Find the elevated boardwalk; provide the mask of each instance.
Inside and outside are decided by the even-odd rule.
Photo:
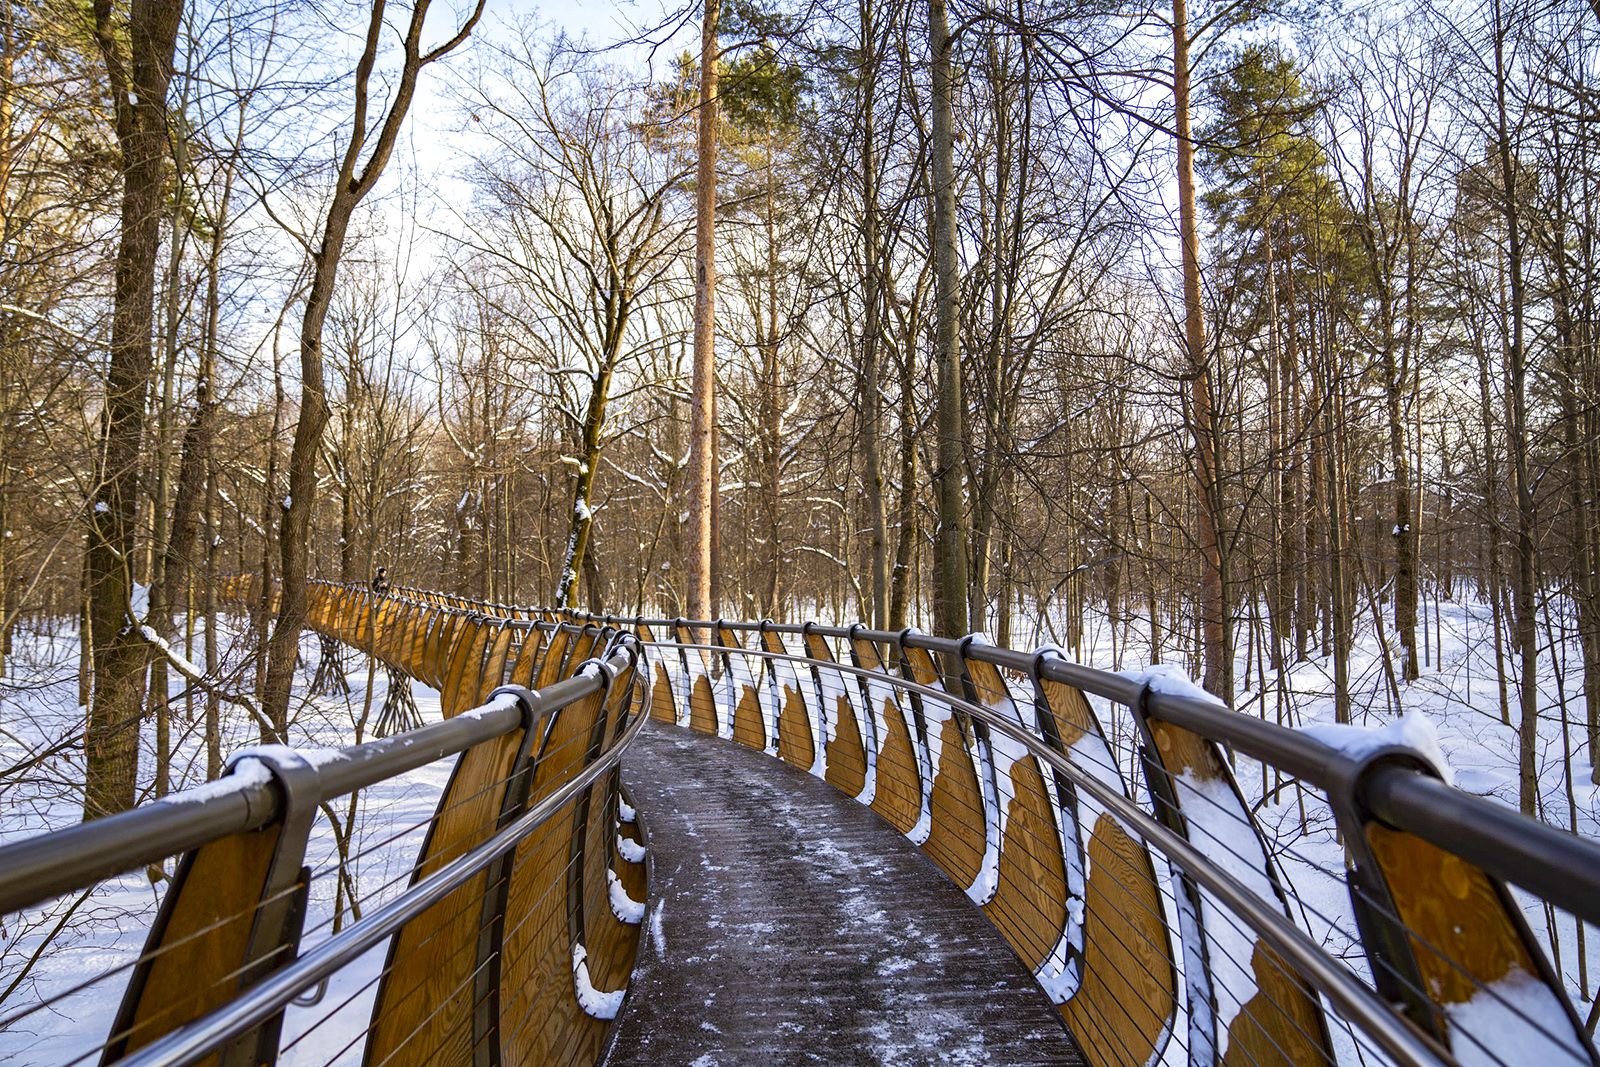
[[[1078,1064],[1083,1062],[1056,1009],[993,926],[917,847],[868,809],[820,780],[749,748],[652,722],[625,757],[623,776],[646,825],[652,860],[650,903],[637,966],[607,1062],[613,1064],[875,1063]]]
[[[1600,846],[1449,786],[1424,754],[1369,733],[1341,746],[1230,709],[1159,674],[1112,674],[979,640],[809,623],[604,617],[474,602],[443,594],[311,583],[310,626],[439,691],[443,721],[335,750],[263,746],[237,752],[219,780],[111,816],[0,846],[0,918],[49,925],[39,909],[159,863],[176,862],[141,951],[46,995],[0,1006],[0,1045],[48,1011],[76,1021],[81,1042],[40,1062],[272,1064],[314,1030],[315,1052],[379,1067],[590,1067],[594,1064],[962,1063],[1314,1067],[1376,1061],[1425,1067],[1600,1064],[1584,1015],[1591,985],[1549,960],[1526,915],[1600,927]],[[410,877],[352,879],[368,850],[320,857],[307,849],[332,802],[447,758],[456,760],[426,828]],[[1321,859],[1266,835],[1234,765],[1293,801],[1338,851]],[[260,604],[253,578],[224,583],[224,596]],[[66,1015],[79,993],[117,1011]],[[1297,895],[1298,877],[1325,878],[1335,891]],[[335,978],[365,994],[325,996]],[[340,928],[340,897],[362,909]]]

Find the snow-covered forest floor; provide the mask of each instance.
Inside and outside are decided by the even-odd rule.
[[[137,955],[164,888],[139,871],[5,922],[0,968],[0,1021],[42,1002],[50,1005],[0,1028],[0,1062],[65,1064],[93,1057],[107,1031],[126,978],[125,966]],[[65,627],[54,633],[20,631],[0,692],[0,765],[11,770],[53,748],[35,767],[0,778],[0,843],[74,824],[80,817],[82,768],[75,738],[83,719],[77,700],[77,638]],[[1515,807],[1517,801],[1517,733],[1501,721],[1488,606],[1447,601],[1438,606],[1437,651],[1419,681],[1399,685],[1402,707],[1416,717],[1407,728],[1432,732],[1457,786]],[[1360,970],[1340,847],[1322,798],[1279,782],[1272,773],[1242,759],[1235,770],[1242,790],[1265,830],[1312,934]],[[1556,826],[1600,838],[1600,787],[1590,784],[1576,648],[1558,646],[1542,657],[1539,754],[1542,817]],[[358,895],[367,906],[401,891],[452,763],[445,761],[362,792],[354,812],[351,852]],[[359,1037],[368,1017],[381,948],[333,981],[317,1005],[291,1010],[285,1025],[286,1065],[360,1061]],[[1288,670],[1281,685],[1270,672],[1264,700],[1254,671],[1239,670],[1238,708],[1295,726],[1326,724],[1333,720],[1333,685],[1330,661],[1313,658]],[[1547,947],[1584,1015],[1600,978],[1600,935],[1525,899],[1526,921]],[[367,662],[348,654],[349,696],[299,698],[291,740],[302,747],[349,744],[367,703]],[[1356,723],[1377,729],[1397,720],[1378,644],[1369,631],[1359,636],[1351,667]],[[306,861],[314,871],[306,945],[328,936],[334,907],[337,848],[327,818],[319,816]],[[182,680],[173,678],[173,786],[204,780],[203,698],[195,693],[193,721],[186,716]],[[1134,628],[1113,628],[1104,615],[1093,615],[1084,628],[1081,660],[1097,667],[1135,668],[1146,659],[1147,639]],[[223,755],[255,742],[255,729],[241,712],[223,705]],[[1102,705],[1125,775],[1132,767],[1131,726],[1125,717]],[[438,694],[413,682],[413,692],[425,722],[439,717]],[[155,764],[154,726],[144,730],[141,776],[147,790]],[[383,670],[374,679],[368,722],[374,721],[386,695]],[[303,681],[317,665],[317,640],[306,639]],[[225,667],[242,656],[242,641],[233,641],[224,658]]]

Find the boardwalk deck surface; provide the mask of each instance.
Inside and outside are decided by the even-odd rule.
[[[996,930],[915,846],[868,810],[817,779],[737,744],[651,723],[628,755],[623,774],[648,831],[653,862],[650,905],[638,965],[607,1062],[614,1065],[851,1064],[1074,1064],[1082,1062],[1055,1009]]]

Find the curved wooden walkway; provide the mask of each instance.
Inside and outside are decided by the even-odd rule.
[[[1058,1013],[998,932],[915,846],[866,808],[815,778],[739,744],[652,722],[625,759],[624,776],[648,832],[653,869],[639,961],[607,1061],[612,1064],[1013,1064],[1075,1064],[1083,1062]]]

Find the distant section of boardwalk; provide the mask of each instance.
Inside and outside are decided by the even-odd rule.
[[[1082,1061],[1057,1012],[995,928],[917,848],[866,808],[819,780],[730,741],[652,723],[625,758],[624,777],[648,831],[654,871],[638,964],[607,1063],[618,1065],[851,1064],[1076,1064]]]

